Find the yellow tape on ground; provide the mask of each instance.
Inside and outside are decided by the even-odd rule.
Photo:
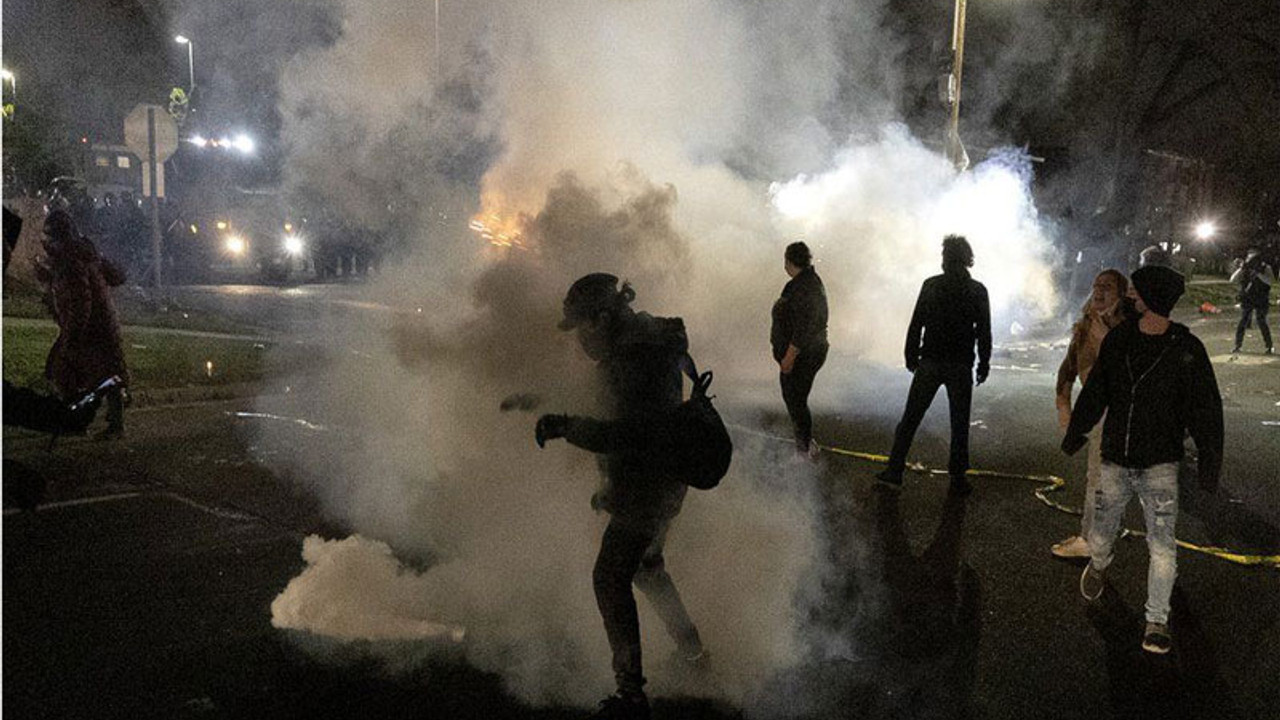
[[[1048,495],[1063,488],[1067,482],[1059,476],[1023,474],[977,469],[970,469],[966,475],[974,477],[997,478],[1033,482],[1040,485],[1034,492],[1035,497],[1049,507],[1068,514],[1081,515],[1081,510],[1052,500]],[[1176,539],[1177,545],[1188,550],[1205,554],[1240,565],[1280,568],[1280,555],[1255,555],[1239,553],[1220,547],[1199,545]],[[883,464],[888,464],[888,455],[856,451],[834,446],[820,445],[822,450],[833,454]],[[792,439],[766,433],[761,431],[733,425],[736,430],[781,442],[792,443]],[[914,471],[934,475],[948,475],[947,470],[927,467],[919,463],[909,463],[908,468]],[[1120,536],[1145,537],[1145,532],[1125,528]]]

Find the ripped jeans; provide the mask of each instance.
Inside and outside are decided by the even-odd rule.
[[[1149,553],[1148,592],[1145,614],[1148,622],[1164,624],[1168,622],[1171,596],[1176,576],[1176,550],[1175,533],[1178,505],[1178,463],[1166,463],[1144,468],[1127,468],[1104,461],[1101,467],[1096,494],[1093,526],[1088,537],[1093,567],[1104,571],[1113,558],[1113,548],[1130,498],[1136,494],[1142,504]]]

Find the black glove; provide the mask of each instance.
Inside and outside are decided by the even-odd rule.
[[[981,363],[977,366],[976,375],[976,384],[981,385],[986,381],[989,375],[990,369],[989,364]]]
[[[1068,455],[1073,455],[1083,447],[1087,442],[1087,437],[1084,435],[1072,435],[1068,434],[1062,439],[1061,448],[1064,453]]]
[[[545,414],[538,419],[535,430],[535,440],[540,448],[544,447],[547,440],[565,437],[569,424],[569,416],[559,414]]]

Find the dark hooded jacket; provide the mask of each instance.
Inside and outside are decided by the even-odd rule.
[[[656,423],[683,401],[682,363],[687,356],[688,343],[682,319],[627,312],[620,320],[607,357],[598,364],[597,371],[605,419],[571,416],[565,437],[571,444],[604,455],[606,483],[598,499],[602,507],[615,516],[641,523],[655,523],[672,517],[679,512],[687,487],[680,481],[662,476],[653,470],[654,460],[646,448]]]
[[[1184,456],[1183,439],[1189,431],[1198,450],[1200,483],[1211,488],[1216,486],[1220,472],[1224,439],[1222,402],[1211,363],[1203,345],[1183,324],[1172,323],[1164,334],[1157,336],[1141,334],[1137,319],[1128,320],[1110,331],[1103,341],[1097,360],[1076,403],[1062,448],[1072,454],[1084,444],[1086,435],[1106,413],[1100,451],[1105,461],[1128,468],[1145,468],[1164,463],[1179,462]]]
[[[48,283],[59,334],[47,358],[45,374],[66,398],[73,397],[100,384],[104,380],[114,375],[128,381],[118,319],[109,288],[124,283],[124,275],[116,266],[99,256],[91,241],[79,236],[49,244],[49,265],[40,270],[41,279]]]

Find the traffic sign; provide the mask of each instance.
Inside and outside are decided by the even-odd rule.
[[[165,162],[178,148],[178,129],[174,120],[163,106],[150,104],[138,104],[128,115],[125,120],[125,143],[144,162],[151,160],[153,140],[155,157],[156,162]]]

